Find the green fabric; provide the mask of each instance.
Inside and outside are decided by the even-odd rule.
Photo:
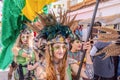
[[[69,80],[72,80],[71,69],[70,65],[68,65],[67,71],[68,77],[69,75]]]
[[[28,63],[29,59],[23,57],[19,55],[19,56],[16,57],[16,61],[19,65],[20,64],[24,65]],[[33,52],[32,55],[32,61],[35,61],[35,56]]]
[[[24,6],[25,2],[24,0],[4,0],[2,16],[2,39],[3,49],[1,53],[0,54],[0,69],[4,69],[12,62],[13,58],[13,54],[11,50],[16,39],[22,27],[23,22],[22,24],[22,22],[24,18],[21,14],[21,10]]]
[[[1,26],[0,28],[0,53],[2,48],[1,37]]]
[[[18,53],[19,56],[22,56],[23,50],[21,48]]]
[[[19,80],[19,74],[17,69],[13,72],[15,73],[14,76],[15,80]],[[27,73],[29,71],[25,68],[27,67],[22,67],[23,71],[23,72],[24,77]]]
[[[25,65],[29,63],[29,59],[27,58],[21,57],[23,56],[18,55],[16,58],[16,61],[18,65],[20,64]],[[28,70],[26,67],[22,67],[23,71],[23,75],[25,76],[27,74]],[[17,70],[16,68],[15,75],[16,80],[20,79],[19,78],[19,74]],[[35,56],[33,52],[32,51],[32,55],[31,62],[34,63],[35,61]],[[23,51],[23,50],[22,49],[22,51]]]

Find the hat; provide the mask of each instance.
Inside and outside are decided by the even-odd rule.
[[[72,36],[72,31],[70,30],[70,26],[71,26],[76,16],[76,14],[73,18],[73,19],[70,20],[70,18],[67,18],[67,13],[69,12],[65,12],[64,14],[61,12],[59,17],[56,17],[53,12],[53,14],[38,14],[39,18],[39,22],[42,24],[40,26],[36,26],[33,24],[28,23],[26,24],[30,26],[29,27],[36,31],[39,33],[38,37],[40,38],[44,38],[45,39],[49,42],[52,43],[61,42],[65,42],[65,38],[69,37],[67,36]],[[39,27],[43,27],[42,31],[41,29],[40,31],[39,28]],[[60,18],[59,22],[58,20],[57,22],[57,18]],[[34,29],[39,29],[37,30]]]

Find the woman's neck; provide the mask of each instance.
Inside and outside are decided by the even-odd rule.
[[[71,50],[71,52],[75,53],[73,52],[77,52],[77,49],[76,51],[73,47]]]
[[[53,63],[56,64],[60,64],[60,61],[62,60],[55,58],[54,59]]]
[[[26,49],[30,48],[26,45],[23,45],[22,48]]]

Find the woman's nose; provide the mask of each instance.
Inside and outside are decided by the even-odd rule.
[[[64,50],[61,46],[60,48],[60,52],[63,53],[64,51]]]

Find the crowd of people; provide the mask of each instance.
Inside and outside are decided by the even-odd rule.
[[[113,76],[116,74],[115,71],[115,67],[114,60],[112,56],[109,57],[104,59],[105,55],[105,53],[101,54],[96,56],[96,53],[100,50],[101,50],[110,44],[112,43],[110,42],[106,42],[96,41],[93,43],[89,42],[91,41],[85,42],[83,42],[81,38],[81,35],[75,33],[80,33],[78,32],[80,31],[76,32],[77,31],[72,32],[68,26],[58,22],[50,15],[44,20],[46,20],[47,24],[44,23],[42,23],[46,26],[38,29],[40,29],[40,32],[35,34],[38,34],[37,35],[33,35],[36,33],[27,26],[21,31],[12,49],[12,50],[14,54],[14,59],[11,65],[10,66],[10,70],[8,74],[8,80],[11,80],[12,74],[14,73],[15,80],[76,80],[77,72],[78,74],[79,65],[82,61],[81,60],[84,53],[83,54],[83,50],[86,50],[86,54],[84,59],[80,74],[80,80],[117,80],[117,76]],[[47,23],[51,21],[55,22],[50,24]],[[96,35],[95,35],[94,37],[100,37]]]

